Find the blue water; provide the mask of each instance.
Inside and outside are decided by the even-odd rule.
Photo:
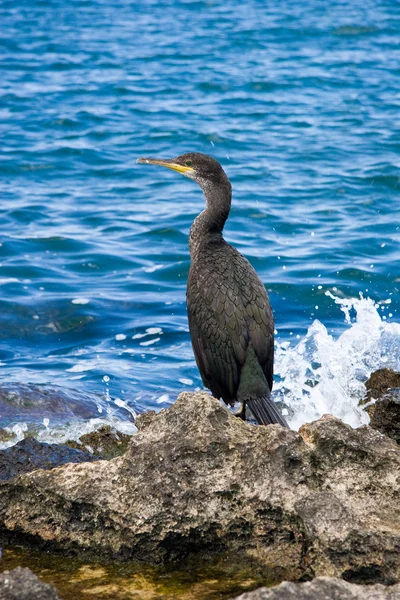
[[[400,251],[400,14],[398,2],[363,0],[240,2],[174,0],[133,2],[118,0],[3,0],[0,6],[1,39],[0,122],[1,268],[0,380],[60,385],[121,399],[136,410],[167,406],[179,392],[202,386],[190,345],[185,305],[185,287],[189,264],[187,237],[190,224],[203,207],[203,196],[195,184],[172,172],[135,164],[137,156],[171,157],[192,150],[213,154],[223,165],[234,188],[233,206],[225,237],[250,259],[269,291],[275,315],[278,343],[284,349],[302,340],[317,318],[336,340],[353,325],[345,321],[341,306],[325,293],[329,290],[335,298],[371,298],[382,325],[399,322]],[[277,364],[277,382],[285,379]],[[400,347],[396,341],[390,361]]]

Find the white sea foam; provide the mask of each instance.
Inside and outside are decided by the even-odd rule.
[[[153,264],[153,265],[146,267],[142,267],[142,270],[147,273],[152,273],[158,270],[163,268],[166,265],[162,264]]]
[[[155,400],[159,404],[168,403],[169,401],[169,395],[167,394],[163,394]]]
[[[140,346],[149,346],[154,344],[160,341],[161,338],[158,337],[153,339],[141,342],[140,341]]]
[[[336,340],[329,334],[326,327],[319,321],[315,319],[304,338],[294,346],[289,342],[278,343],[276,348],[275,373],[281,379],[274,384],[274,400],[282,400],[293,411],[289,418],[289,422],[292,428],[296,429],[304,423],[317,419],[327,412],[334,415],[355,427],[368,422],[368,415],[357,405],[366,392],[364,383],[371,373],[379,368],[386,367],[400,370],[400,323],[387,323],[379,313],[380,306],[369,298],[343,299],[335,296],[330,292],[326,293],[343,311],[348,328]]]
[[[95,368],[97,364],[93,361],[87,361],[83,362],[82,360],[82,362],[75,365],[65,370],[68,372],[84,372],[89,371]]]
[[[115,337],[116,341],[121,341],[125,340],[127,336],[126,335],[121,333],[122,334],[116,334]]]
[[[3,428],[5,432],[11,434],[11,439],[0,443],[0,450],[2,450],[12,446],[21,441],[25,438],[25,435],[28,430],[28,424],[24,422],[20,422],[15,424],[11,426],[7,426]]]
[[[123,420],[109,415],[104,418],[93,418],[85,422],[81,421],[62,427],[55,427],[44,429],[38,432],[37,439],[42,442],[53,443],[57,443],[61,444],[70,440],[78,441],[81,436],[97,430],[103,426],[109,426],[120,432],[132,435],[138,430],[131,420]]]
[[[146,333],[149,335],[160,334],[162,334],[162,329],[159,327],[151,327],[146,329]]]
[[[150,327],[146,329],[145,333],[138,333],[132,336],[132,339],[140,339],[149,335],[155,335],[157,334],[162,335],[163,333],[162,329],[159,327]],[[146,345],[148,344],[143,344]]]
[[[76,298],[71,301],[73,304],[78,305],[84,305],[89,303],[91,301],[87,298],[79,297],[81,298]]]

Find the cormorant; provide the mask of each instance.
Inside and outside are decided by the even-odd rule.
[[[190,229],[189,242],[191,262],[187,286],[187,306],[190,332],[195,357],[204,385],[211,390],[214,397],[221,398],[230,406],[237,401],[242,402],[242,409],[238,415],[245,420],[246,404],[260,425],[278,423],[288,428],[287,423],[270,396],[273,382],[274,334],[274,320],[267,293],[263,284],[249,262],[233,247],[224,240],[222,232],[230,211],[232,194],[230,181],[218,161],[211,157],[200,153],[187,153],[172,159],[139,158],[137,163],[160,165],[176,171],[197,182],[203,191],[206,199],[206,207],[194,221]]]

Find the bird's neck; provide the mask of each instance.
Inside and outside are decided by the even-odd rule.
[[[190,253],[192,258],[199,248],[205,245],[211,245],[223,240],[222,232],[226,221],[229,215],[231,204],[231,185],[227,177],[226,180],[217,186],[206,184],[202,187],[206,200],[206,209],[200,213],[191,226],[189,237],[189,243]]]

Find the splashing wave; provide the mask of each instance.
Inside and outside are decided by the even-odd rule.
[[[336,339],[329,334],[327,329],[318,319],[313,322],[304,338],[295,347],[287,341],[277,345],[275,371],[279,379],[275,384],[274,393],[275,400],[281,400],[288,406],[290,426],[296,429],[304,423],[317,419],[326,413],[335,415],[354,427],[368,423],[368,416],[358,404],[365,394],[365,382],[371,373],[377,369],[384,367],[400,370],[400,323],[385,322],[378,312],[379,305],[369,298],[365,297],[345,299],[337,297],[328,291],[326,295],[333,299],[343,312],[349,328]]]

